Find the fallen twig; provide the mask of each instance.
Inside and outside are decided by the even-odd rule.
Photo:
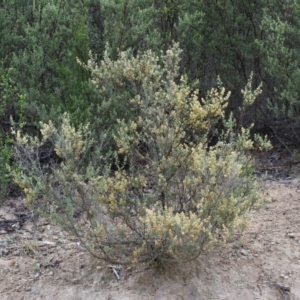
[[[119,281],[120,279],[120,274],[119,276],[120,268],[115,266],[110,265],[112,266],[108,266],[110,267],[117,278]]]
[[[289,293],[290,293],[291,289],[290,287],[282,286],[284,285],[273,282],[264,282],[270,286],[275,286],[280,292],[284,300],[291,300]]]

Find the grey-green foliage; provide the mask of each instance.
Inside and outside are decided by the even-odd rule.
[[[76,61],[77,57],[84,61],[88,58],[89,44],[89,31],[87,26],[88,12],[88,1],[50,1],[40,0],[23,2],[16,1],[4,1],[0,7],[0,17],[2,21],[3,28],[1,32],[0,59],[3,63],[4,71],[12,67],[14,71],[11,78],[15,83],[16,92],[8,97],[5,103],[12,103],[11,110],[7,110],[10,105],[6,104],[6,122],[11,114],[17,122],[19,118],[18,105],[18,93],[26,96],[25,120],[29,126],[37,126],[39,121],[51,118],[55,121],[55,117],[65,111],[69,111],[75,121],[86,121],[92,113],[92,104],[96,101],[95,94],[88,81],[89,75]],[[82,114],[83,110],[87,114]]]
[[[134,53],[148,49],[159,50],[162,43],[161,36],[161,32],[156,28],[154,23],[156,10],[152,1],[120,0],[122,1],[111,0],[113,1],[100,0],[101,6],[103,13],[104,32],[103,36],[106,43],[108,43],[113,51],[114,58],[116,58],[118,54],[118,50],[123,51],[131,48]]]
[[[11,1],[1,1],[0,6],[0,131],[0,153],[7,150],[10,146],[6,138],[10,128],[10,116],[18,127],[23,123],[23,130],[32,134],[38,134],[39,121],[52,119],[54,123],[58,121],[58,116],[63,112],[68,111],[76,124],[90,121],[94,118],[95,128],[97,128],[96,121],[98,116],[93,114],[99,100],[89,82],[89,73],[77,63],[77,57],[83,61],[87,60],[89,48],[89,33],[87,21],[88,15],[88,1],[60,1],[32,0],[25,1],[13,0]]]
[[[26,96],[18,94],[16,84],[12,78],[14,73],[14,69],[10,68],[5,69],[3,62],[0,65],[0,119],[1,123],[0,130],[0,205],[4,202],[12,187],[12,180],[8,170],[6,166],[11,164],[12,154],[11,144],[12,146],[12,140],[9,133],[10,125],[5,117],[8,112],[12,114],[18,113],[20,122],[22,122],[24,114]]]
[[[299,136],[299,119],[298,89],[299,73],[299,4],[297,0],[287,1],[280,1],[276,0],[264,1],[219,0],[187,1],[168,0],[160,1],[135,0],[109,1],[101,0],[101,6],[103,11],[104,29],[103,39],[111,46],[113,57],[117,59],[117,49],[124,50],[130,49],[134,53],[150,49],[157,53],[162,49],[166,49],[173,41],[178,41],[183,50],[181,64],[182,73],[187,73],[192,82],[198,77],[198,82],[194,83],[200,91],[200,95],[204,96],[208,90],[217,85],[217,75],[226,82],[226,87],[232,91],[232,95],[228,111],[235,111],[238,115],[241,104],[241,90],[252,72],[254,86],[258,86],[263,81],[263,91],[255,106],[245,113],[244,119],[248,124],[255,121],[268,126],[277,118],[284,119],[292,124],[290,131]]]
[[[232,1],[224,0],[219,1],[200,1],[196,10],[186,17],[186,24],[178,24],[179,28],[184,28],[183,25],[187,26],[186,30],[192,29],[191,42],[190,46],[186,48],[190,63],[187,67],[194,75],[204,79],[203,88],[208,89],[213,85],[217,75],[230,79],[226,85],[233,91],[237,93],[236,89],[240,90],[240,87],[245,85],[251,72],[254,72],[255,76],[258,72],[255,59],[257,55],[257,50],[253,42],[259,33],[259,28],[260,16],[259,12],[262,2],[258,1],[254,3],[236,0]],[[193,20],[201,11],[202,17],[199,24],[194,24]],[[187,35],[179,37],[185,41],[189,39]],[[184,48],[186,43],[182,42]],[[187,21],[191,18],[190,22]]]
[[[6,197],[9,193],[11,185],[12,180],[8,170],[5,166],[10,163],[10,160],[12,156],[12,150],[10,146],[11,142],[11,141],[8,137],[4,137],[4,135],[0,136],[0,206],[5,201]]]
[[[237,0],[231,1],[227,0],[215,1],[171,1],[167,0],[161,1],[142,1],[138,0],[106,1],[101,1],[104,14],[104,38],[114,51],[130,49],[135,53],[149,49],[157,53],[162,49],[168,48],[173,41],[178,41],[183,50],[181,63],[182,71],[189,75],[190,80],[199,79],[197,86],[200,90],[202,97],[211,88],[216,86],[218,75],[226,80],[226,85],[233,93],[231,108],[235,109],[240,103],[241,96],[240,91],[247,81],[251,73],[254,73],[254,83],[257,87],[260,82],[259,76],[261,65],[259,58],[259,49],[254,42],[256,38],[260,38],[261,30],[259,26],[262,16],[263,1],[249,2]]]
[[[263,20],[260,26],[263,33],[263,38],[258,43],[264,63],[265,80],[268,91],[267,95],[269,102],[268,109],[272,112],[271,117],[280,119],[282,123],[289,120],[289,130],[285,129],[290,137],[298,138],[298,144],[300,140],[299,124],[300,120],[299,114],[300,110],[300,90],[299,86],[300,74],[299,66],[300,60],[300,54],[299,50],[300,44],[300,7],[298,1],[280,1],[275,0],[267,2],[270,4],[263,10]]]
[[[96,54],[99,59],[102,58],[103,53],[105,44],[104,37],[103,39],[104,33],[104,20],[103,22],[104,15],[99,0],[88,0],[87,3],[88,12],[87,23],[87,28],[89,40],[89,48],[95,56]]]

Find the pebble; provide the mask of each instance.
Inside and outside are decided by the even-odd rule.
[[[295,238],[295,233],[289,233],[286,235],[290,238]]]
[[[0,259],[0,267],[12,268],[12,267],[16,266],[16,261],[14,260],[10,260]]]
[[[9,254],[9,250],[4,249],[0,249],[0,256],[7,256]]]
[[[247,256],[248,255],[248,251],[244,249],[243,248],[240,252],[242,255]]]

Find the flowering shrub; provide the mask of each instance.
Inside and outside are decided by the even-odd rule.
[[[253,175],[253,164],[247,153],[255,144],[249,138],[249,130],[243,129],[238,130],[232,117],[225,121],[224,111],[230,96],[220,84],[209,92],[205,99],[199,99],[198,91],[190,88],[185,77],[179,75],[179,63],[180,50],[176,44],[159,58],[149,51],[135,58],[128,52],[121,53],[118,61],[111,61],[107,55],[99,66],[91,59],[86,66],[91,72],[94,84],[100,91],[109,88],[118,91],[117,87],[125,84],[134,92],[129,104],[135,113],[129,118],[119,118],[114,137],[118,149],[114,155],[117,167],[114,171],[105,159],[105,154],[101,152],[101,145],[95,144],[86,125],[76,129],[71,125],[67,114],[63,115],[62,125],[57,129],[51,122],[41,125],[41,139],[16,134],[15,156],[20,164],[23,172],[13,172],[14,179],[23,189],[26,195],[26,203],[57,221],[61,225],[79,238],[92,255],[112,263],[125,264],[160,262],[180,262],[192,260],[219,242],[223,242],[245,223],[247,213],[260,198],[258,184]],[[46,145],[53,149],[59,159],[44,165],[39,161],[39,150]],[[250,82],[243,92],[246,105],[251,105],[261,90],[252,91]],[[210,140],[211,132],[217,122],[223,122],[224,131],[218,133],[218,142],[211,146]],[[265,140],[257,138],[261,146],[268,146]],[[90,164],[85,164],[87,153],[92,160]]]

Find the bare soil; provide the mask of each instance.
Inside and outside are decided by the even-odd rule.
[[[269,194],[270,200],[261,209],[252,211],[250,215],[251,224],[245,234],[230,245],[229,249],[217,249],[191,263],[171,267],[161,273],[150,269],[139,271],[133,268],[105,265],[90,257],[77,240],[72,238],[65,232],[41,219],[34,222],[28,217],[30,212],[24,210],[21,199],[8,199],[0,210],[0,299],[52,299],[74,300],[103,299],[127,299],[194,300],[239,299],[247,300],[260,299],[279,300],[300,299],[300,179],[295,176],[285,179],[278,179],[272,176],[262,182],[263,189]],[[6,222],[20,218],[20,222]]]

